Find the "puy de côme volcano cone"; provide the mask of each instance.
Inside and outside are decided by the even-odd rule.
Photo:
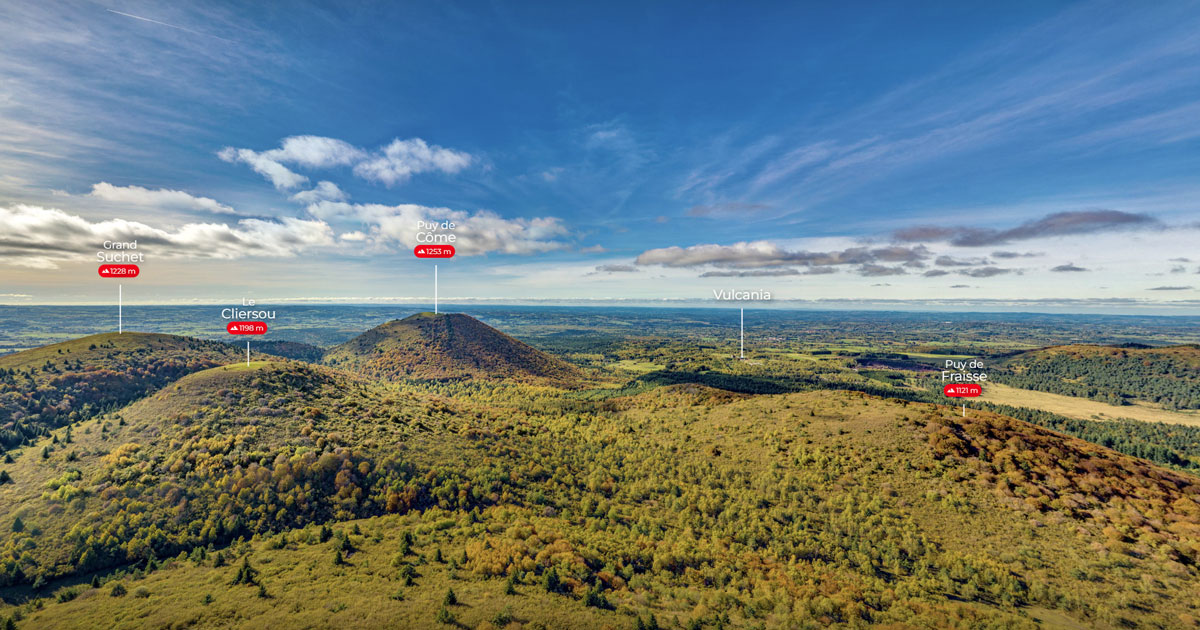
[[[582,376],[577,368],[530,346],[464,314],[435,314],[426,312],[386,323],[330,350],[324,358],[327,364],[357,371],[372,377],[390,379],[421,379],[442,380],[478,378],[561,385],[570,385]]]

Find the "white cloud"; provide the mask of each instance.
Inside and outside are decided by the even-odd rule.
[[[307,183],[308,178],[292,171],[278,161],[270,157],[265,153],[260,153],[247,149],[236,149],[232,147],[226,147],[217,154],[219,158],[227,162],[234,163],[240,162],[248,165],[256,172],[268,179],[278,190],[290,190]]]
[[[318,219],[359,221],[369,226],[367,239],[376,246],[387,247],[399,244],[406,248],[418,246],[417,235],[424,230],[417,228],[417,221],[436,222],[452,221],[456,227],[452,230],[438,230],[442,233],[453,233],[456,238],[454,245],[457,255],[479,255],[493,252],[524,255],[564,249],[568,244],[560,239],[570,234],[559,219],[554,217],[515,218],[509,219],[489,211],[468,212],[442,207],[429,207],[412,204],[391,206],[379,204],[353,204],[342,202],[326,201],[308,205],[309,212]]]
[[[283,140],[279,149],[264,152],[269,158],[282,162],[309,168],[326,168],[349,165],[365,159],[366,152],[342,140],[319,136],[303,135],[287,137]]]
[[[24,205],[0,208],[0,264],[46,269],[56,268],[60,262],[84,259],[102,246],[103,241],[137,241],[139,250],[167,258],[200,258],[233,259],[251,256],[291,257],[311,248],[333,244],[332,229],[322,221],[284,218],[278,221],[243,219],[232,226],[220,223],[189,223],[172,230],[159,229],[143,223],[118,219],[95,222],[54,208]]]
[[[620,152],[628,152],[636,148],[637,143],[629,129],[616,121],[611,121],[606,123],[591,125],[587,131],[587,136],[584,141],[584,146],[589,149],[605,149]]]
[[[735,264],[752,266],[763,264],[781,264],[786,262],[787,253],[772,242],[765,241],[743,242],[727,246],[712,244],[701,244],[683,248],[677,246],[648,250],[637,257],[637,265],[662,265],[670,267],[685,267],[712,264]]]
[[[233,208],[210,198],[195,196],[183,191],[167,189],[150,189],[138,186],[115,186],[106,182],[99,182],[93,186],[88,196],[106,201],[124,204],[164,208],[175,208],[204,211],[216,214],[238,214]]]
[[[369,181],[382,183],[388,187],[408,181],[413,175],[428,172],[457,173],[471,164],[475,159],[471,154],[429,144],[421,138],[397,139],[378,150],[368,151],[338,139],[318,136],[303,135],[284,138],[279,148],[260,152],[245,148],[225,147],[217,154],[225,162],[247,164],[256,172],[265,177],[279,190],[292,190],[308,182],[308,178],[291,170],[288,165],[311,169],[326,169],[341,166],[352,166],[354,174]]]
[[[407,181],[414,174],[435,171],[451,174],[456,173],[467,167],[473,159],[471,155],[434,145],[429,145],[420,138],[405,140],[397,139],[354,167],[355,174],[370,181],[378,181],[390,186]]]
[[[347,197],[346,193],[339,188],[336,184],[328,181],[321,181],[312,189],[299,192],[292,196],[290,200],[306,204],[311,204],[323,201],[344,201]]]

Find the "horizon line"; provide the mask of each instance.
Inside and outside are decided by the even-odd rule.
[[[962,314],[1034,314],[1095,316],[1200,318],[1200,300],[1150,301],[1133,298],[1097,299],[1044,298],[1020,300],[996,298],[965,300],[913,300],[842,298],[820,299],[786,299],[759,301],[727,301],[687,298],[492,298],[469,297],[465,298],[439,298],[440,304],[470,306],[519,307],[555,306],[562,307],[680,308],[734,309],[751,308],[758,310],[846,312],[902,312]],[[338,298],[322,297],[318,298],[255,298],[255,307],[294,305],[301,306],[407,306],[418,308],[433,304],[432,298],[368,297]],[[118,307],[113,302],[0,302],[0,308],[93,308]],[[124,307],[146,307],[175,308],[217,306],[230,306],[234,301],[206,300],[147,302],[125,302]]]

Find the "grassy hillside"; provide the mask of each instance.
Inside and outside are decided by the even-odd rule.
[[[240,351],[225,344],[169,335],[141,333],[106,333],[82,338],[0,357],[0,446],[11,448],[52,428],[86,419],[134,400],[186,374],[239,360],[242,356]]]
[[[1137,401],[1155,403],[1169,410],[1182,409],[1200,409],[1200,346],[1190,345],[1155,348],[1136,346],[1109,346],[1071,345],[1053,347],[1021,353],[1003,360],[994,376],[999,382],[1017,387],[1092,399],[1111,404],[1122,405]]]
[[[684,384],[584,406],[544,390],[498,386],[502,395],[445,401],[410,394],[322,368],[289,363],[265,363],[197,373],[120,413],[84,424],[72,443],[92,457],[70,485],[88,493],[81,506],[49,496],[26,501],[22,532],[13,535],[7,551],[17,558],[59,545],[71,558],[111,539],[132,565],[91,578],[12,590],[6,598],[42,597],[0,612],[20,617],[18,627],[376,627],[438,628],[503,626],[636,628],[649,626],[701,628],[879,627],[1187,627],[1200,612],[1191,594],[1200,586],[1200,481],[996,414],[960,419],[954,410],[840,391],[750,397]],[[12,467],[19,484],[25,467],[48,467],[52,482],[75,465],[56,450],[46,462],[27,454]],[[64,536],[51,529],[61,521],[79,522]]]
[[[496,330],[466,315],[422,313],[404,319],[388,322],[330,350],[324,359],[327,364],[353,370],[374,377],[388,379],[456,379],[465,378],[502,379],[524,382],[572,383],[581,376],[576,368]]]
[[[118,411],[55,433],[5,466],[10,482],[0,486],[0,526],[15,532],[0,552],[0,579],[10,584],[49,579],[170,555],[197,546],[226,543],[242,535],[376,513],[428,500],[424,489],[438,481],[436,476],[409,484],[414,468],[399,458],[397,448],[411,433],[444,428],[445,407],[438,402],[425,403],[317,366],[291,362],[260,362],[215,368],[186,376],[162,391]]]

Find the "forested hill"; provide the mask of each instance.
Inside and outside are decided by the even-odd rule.
[[[672,386],[656,396],[632,395],[618,412],[562,414],[550,398],[513,401],[525,411],[496,407],[499,397],[436,401],[338,371],[289,361],[229,365],[193,375],[118,412],[57,431],[53,448],[24,449],[5,469],[13,480],[0,486],[0,527],[12,532],[0,550],[0,576],[38,599],[1,611],[26,628],[173,627],[505,628],[518,618],[524,628],[887,628],[1190,627],[1197,576],[1200,492],[1195,479],[985,411],[963,419],[956,410],[847,392],[816,391],[774,396],[729,395],[698,386]]]
[[[1153,348],[1122,346],[1069,345],[1052,347],[1021,353],[1003,360],[993,376],[998,382],[1022,388],[1087,398],[1117,405],[1128,404],[1136,400],[1157,403],[1168,409],[1200,409],[1200,345],[1185,345]]]
[[[221,343],[171,335],[132,332],[94,335],[0,357],[0,446],[6,449],[55,427],[85,419],[143,396],[186,374],[240,360],[243,355],[240,349]]]
[[[467,315],[420,313],[401,320],[395,320],[377,327],[329,351],[324,359],[327,364],[357,371],[376,378],[395,379],[399,378],[444,380],[468,377],[563,384],[570,384],[581,376],[576,368],[505,334]]]
[[[831,364],[703,359],[704,370],[658,369],[622,387],[565,390],[544,385],[578,373],[574,368],[465,316],[421,315],[383,325],[329,353],[349,370],[291,360],[243,360],[242,349],[163,334],[92,338],[7,357],[23,388],[93,367],[152,381],[135,401],[37,435],[0,459],[0,628],[288,627],[531,628],[915,628],[1194,627],[1200,608],[1194,597],[1200,576],[1200,479],[983,409],[960,410],[905,382]]]
[[[137,558],[162,557],[207,544],[224,544],[237,537],[384,511],[394,481],[407,469],[384,457],[413,432],[415,423],[428,430],[444,410],[360,380],[356,375],[294,361],[255,361],[248,365],[238,362],[186,375],[163,389],[111,413],[61,429],[32,448],[17,450],[0,486],[0,519],[5,530],[34,536],[35,547],[13,538],[0,547],[0,585],[107,568]],[[36,523],[40,532],[27,531],[16,521]],[[56,515],[69,505],[71,517]]]
[[[259,354],[267,354],[279,357],[298,360],[313,363],[319,363],[323,357],[325,350],[318,346],[294,341],[282,340],[257,340],[254,345],[254,353]],[[242,341],[229,342],[242,347]]]

